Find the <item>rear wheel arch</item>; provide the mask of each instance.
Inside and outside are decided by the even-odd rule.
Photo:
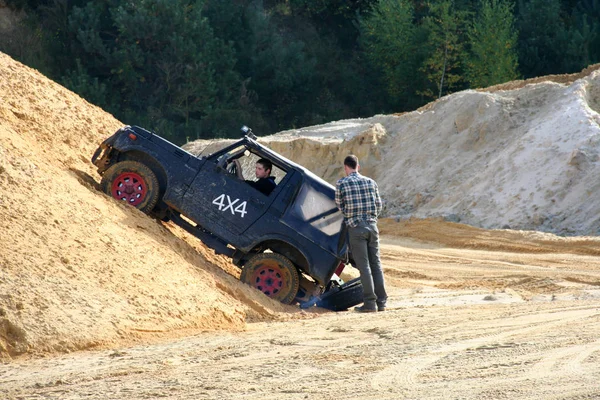
[[[308,273],[309,269],[309,263],[307,257],[295,246],[285,241],[277,239],[270,239],[260,243],[260,244],[254,247],[250,254],[267,250],[283,255],[287,258],[300,270]]]

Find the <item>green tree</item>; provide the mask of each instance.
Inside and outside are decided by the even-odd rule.
[[[278,130],[299,124],[297,118],[309,107],[307,103],[312,98],[316,84],[314,72],[316,60],[306,53],[304,42],[295,38],[279,28],[265,13],[251,13],[249,23],[251,31],[251,40],[247,48],[249,63],[247,69],[248,88],[257,94],[257,101],[262,110],[267,112],[276,124],[274,128]]]
[[[249,101],[254,111],[262,116],[262,122],[254,120],[260,124],[254,124],[255,132],[268,133],[300,124],[303,119],[302,115],[314,107],[314,98],[318,87],[315,70],[316,59],[308,53],[304,42],[293,29],[295,25],[287,23],[290,16],[285,16],[266,10],[261,0],[237,1],[232,4],[216,0],[209,0],[206,7],[207,15],[215,29],[225,40],[231,41],[235,49],[238,62],[236,68],[243,80],[244,98]]]
[[[234,70],[235,58],[230,46],[215,38],[207,20],[201,15],[203,1],[165,0],[142,0],[135,3],[111,0],[88,2],[85,7],[74,7],[69,18],[69,28],[72,35],[72,54],[80,60],[81,68],[69,72],[67,83],[99,80],[110,94],[105,106],[117,116],[131,123],[144,123],[153,127],[160,126],[176,141],[182,141],[186,137],[205,137],[203,121],[224,110],[236,109],[241,82]],[[211,131],[211,135],[226,135],[226,131]],[[72,88],[81,91],[80,87]]]
[[[234,44],[238,61],[236,68],[244,82],[244,98],[249,99],[253,107],[253,115],[261,115],[264,128],[254,130],[258,132],[266,133],[294,127],[318,124],[337,119],[368,115],[372,114],[378,99],[373,93],[372,84],[366,84],[368,73],[366,65],[360,59],[354,48],[344,50],[336,36],[331,32],[320,28],[316,20],[283,1],[239,0],[232,2],[224,2],[220,0],[208,0],[205,7],[206,15],[219,37]]]
[[[380,72],[382,81],[389,98],[390,105],[403,109],[408,109],[415,105],[415,91],[419,88],[417,84],[419,78],[417,69],[422,62],[422,55],[419,50],[421,47],[418,42],[417,26],[413,24],[414,13],[412,4],[410,0],[380,0],[371,15],[361,21],[361,43],[367,58],[376,70]]]
[[[464,83],[462,68],[466,58],[464,46],[466,22],[469,15],[467,11],[456,9],[453,0],[442,0],[430,5],[429,15],[424,18],[423,25],[427,30],[428,36],[426,47],[428,56],[419,70],[424,73],[429,83],[428,87],[419,92],[426,96],[432,98],[438,98],[443,95],[462,88]]]
[[[44,0],[4,0],[4,2],[7,6],[11,8],[21,10],[19,9],[29,8],[34,10],[35,9],[39,6],[41,5],[45,5],[48,1]]]
[[[561,5],[559,0],[519,0],[517,23],[519,34],[519,62],[521,73],[527,78],[565,72],[562,67],[562,59],[565,46],[564,38],[566,37],[564,23],[561,17]]]
[[[514,26],[513,6],[506,0],[482,0],[479,11],[468,31],[468,36],[470,47],[470,54],[465,74],[472,87],[484,87],[516,79],[518,77],[517,70],[518,63],[517,44],[517,33]]]
[[[600,0],[579,0],[573,10],[572,17],[573,22],[568,31],[566,56],[563,60],[566,62],[565,69],[570,72],[579,70],[591,64],[600,62]]]
[[[359,34],[357,27],[357,21],[360,16],[368,14],[372,8],[379,1],[375,0],[289,0],[290,7],[294,15],[306,17],[313,22],[321,34],[334,34],[342,48],[351,48],[356,45]]]
[[[585,19],[577,21],[577,24],[570,27],[565,30],[561,39],[565,44],[562,57],[560,70],[567,72],[575,72],[580,70],[595,62],[600,61],[598,58],[598,52],[595,50],[600,43],[595,43],[598,36],[600,26],[593,22],[589,22]]]

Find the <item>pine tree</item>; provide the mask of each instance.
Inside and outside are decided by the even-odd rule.
[[[431,98],[438,98],[455,90],[460,90],[464,84],[464,79],[462,75],[462,70],[466,57],[464,46],[466,21],[469,14],[463,10],[458,10],[455,6],[453,0],[443,0],[430,4],[430,14],[423,19],[423,26],[428,30],[428,39],[426,44],[428,55],[420,69],[430,85],[419,93]]]
[[[565,45],[563,38],[566,38],[564,22],[561,18],[560,0],[520,0],[517,22],[519,33],[519,63],[521,71],[525,78],[565,72],[562,66],[562,56]]]
[[[513,6],[506,0],[482,0],[479,11],[468,32],[470,48],[470,54],[466,69],[466,76],[472,87],[484,87],[516,79],[518,77],[517,70],[518,59],[517,48],[517,33],[514,26]]]
[[[168,0],[142,0],[135,3],[111,0],[90,2],[84,7],[75,7],[69,19],[69,26],[74,38],[72,45],[75,57],[80,60],[83,70],[70,72],[70,80],[80,82],[77,77],[78,72],[92,79],[96,78],[105,85],[110,96],[108,108],[121,118],[127,118],[130,123],[145,123],[153,127],[160,126],[170,131],[163,134],[177,134],[180,140],[186,136],[201,136],[203,120],[220,109],[235,106],[240,85],[239,77],[234,71],[235,58],[231,47],[214,37],[212,30],[202,15],[202,1]]]
[[[322,34],[334,34],[342,48],[350,48],[356,45],[356,41],[359,33],[357,29],[356,21],[360,16],[368,14],[370,11],[378,2],[377,0],[289,0],[290,7],[295,15],[300,16],[304,16],[313,22]]]
[[[573,23],[568,32],[568,41],[567,53],[565,60],[566,64],[565,69],[570,72],[579,70],[591,64],[600,62],[600,0],[579,0],[573,11]]]
[[[413,8],[410,0],[380,0],[371,15],[361,21],[361,42],[367,58],[376,70],[380,71],[385,89],[389,97],[390,104],[401,109],[408,109],[414,104],[415,92],[419,88],[416,84],[418,80],[418,67],[420,63],[419,56],[419,46],[417,40],[417,28],[413,23]]]

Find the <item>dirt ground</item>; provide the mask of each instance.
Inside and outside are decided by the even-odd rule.
[[[383,262],[390,296],[388,311],[379,313],[327,312],[292,321],[249,323],[245,331],[196,333],[184,338],[163,338],[146,344],[95,351],[87,351],[47,358],[22,358],[0,365],[0,387],[7,399],[142,399],[159,398],[188,399],[476,399],[600,399],[600,340],[597,333],[600,329],[600,238],[562,238],[547,234],[504,230],[492,231],[439,221],[381,221]]]
[[[381,219],[382,257],[390,297],[387,312],[363,315],[351,311],[335,313],[315,308],[306,311],[277,303],[237,280],[239,270],[175,225],[158,222],[102,193],[90,158],[99,143],[124,123],[0,52],[0,399],[484,399],[600,399],[600,239],[596,236],[565,237],[533,231],[481,229],[438,219]],[[378,161],[377,132],[350,143],[363,159]],[[582,168],[596,165],[596,141],[590,141]],[[329,157],[333,150],[315,144],[312,160]],[[572,211],[583,213],[592,191]],[[381,152],[394,153],[396,146],[391,137]],[[321,175],[336,175],[333,158]],[[344,272],[345,280],[357,276],[356,269]],[[585,187],[586,175],[572,176]],[[415,167],[410,172],[421,177],[424,170]]]
[[[150,344],[82,352],[41,359],[24,358],[0,365],[0,386],[8,399],[140,399],[161,398],[184,399],[357,399],[600,399],[600,340],[597,333],[600,329],[600,240],[595,238],[563,238],[531,232],[491,231],[438,221],[395,222],[387,219],[380,224],[383,232],[382,257],[390,298],[388,311],[371,314],[325,312],[312,318],[281,322],[251,322],[245,331],[201,333],[178,339],[163,338]]]

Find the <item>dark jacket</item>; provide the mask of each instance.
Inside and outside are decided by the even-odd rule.
[[[261,192],[267,196],[275,189],[276,185],[275,181],[275,177],[271,176],[265,178],[261,178],[256,181],[246,180],[244,181]]]

